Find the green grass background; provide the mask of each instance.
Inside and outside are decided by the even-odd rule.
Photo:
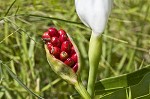
[[[68,99],[70,95],[77,93],[72,86],[67,84],[65,81],[60,80],[56,74],[50,68],[46,59],[43,43],[41,39],[41,35],[50,27],[55,27],[58,29],[62,28],[68,32],[72,37],[76,39],[79,46],[80,51],[85,61],[84,62],[85,65],[82,71],[82,78],[85,85],[87,84],[88,72],[88,45],[90,37],[91,30],[84,26],[79,19],[75,11],[74,4],[74,0],[15,0],[17,1],[9,0],[0,0],[0,98],[5,99],[34,99],[35,97],[18,84],[19,83],[10,76],[3,64],[7,65],[22,81],[27,87],[35,93],[47,99]],[[105,78],[119,75],[135,71],[150,64],[150,13],[149,7],[150,3],[149,0],[114,0],[114,5],[112,13],[109,19],[108,24],[103,35],[103,53],[98,71],[99,71],[98,80]]]

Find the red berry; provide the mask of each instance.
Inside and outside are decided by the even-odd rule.
[[[62,43],[67,40],[68,36],[67,38],[67,35],[60,35],[59,38]]]
[[[52,47],[52,49],[50,51],[51,54],[55,56],[55,58],[59,58],[60,52],[61,52],[60,48],[56,47]]]
[[[42,39],[45,41],[50,41],[51,39],[50,35],[49,37],[49,32],[45,32],[42,36]]]
[[[71,43],[72,42],[66,41],[64,41],[61,46],[61,51],[64,51],[68,53],[69,54],[71,50],[71,46],[72,48]]]
[[[51,44],[52,42],[53,46],[60,47],[61,45],[61,43],[58,37],[52,37],[51,40]]]
[[[61,29],[58,31],[59,35],[66,35],[66,32],[62,29]]]
[[[72,68],[74,72],[77,72],[78,68],[78,63],[77,63],[72,67],[74,68]]]
[[[69,38],[66,39],[71,42]]]
[[[63,50],[60,54],[60,60],[64,61],[65,60],[69,57],[68,53],[64,51]]]
[[[71,58],[75,61],[73,62],[77,63],[77,54],[76,53],[71,56]]]
[[[70,58],[66,58],[68,59],[64,62],[67,66],[71,67],[75,64],[74,63],[73,59]]]
[[[70,54],[71,56],[76,53],[74,47],[72,45]]]
[[[56,36],[54,37],[59,37],[59,34],[56,28],[49,28],[48,30],[49,32],[49,34],[51,37]]]
[[[50,42],[47,42],[47,47],[49,51],[51,51],[53,46]]]

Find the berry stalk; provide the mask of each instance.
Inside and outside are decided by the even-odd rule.
[[[84,99],[91,99],[90,95],[89,94],[81,82],[80,81],[75,84],[75,88],[82,97]]]

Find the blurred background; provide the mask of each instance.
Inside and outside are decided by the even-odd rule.
[[[50,27],[55,27],[58,29],[64,29],[75,39],[79,49],[84,59],[84,65],[83,69],[81,73],[83,82],[86,86],[87,82],[89,65],[88,67],[88,45],[90,37],[91,30],[83,25],[79,19],[75,11],[74,4],[74,0],[12,0],[0,0],[0,99],[34,99],[35,97],[26,90],[20,85],[22,81],[25,85],[27,87],[35,93],[46,99],[68,99],[72,95],[76,93],[75,89],[64,81],[59,78],[51,69],[47,62],[43,45],[44,44],[40,36]],[[108,24],[103,35],[103,53],[101,59],[100,65],[98,71],[98,80],[123,74],[132,72],[149,65],[150,63],[150,16],[150,12],[149,8],[150,2],[147,0],[114,0],[114,7],[108,22]],[[11,72],[8,72],[8,67],[21,81],[20,82],[13,78]]]

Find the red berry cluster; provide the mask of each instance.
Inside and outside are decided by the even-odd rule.
[[[73,46],[68,37],[66,33],[63,29],[61,29],[57,31],[57,29],[55,28],[49,28],[47,32],[45,32],[42,36],[43,41],[45,42],[50,53],[51,54],[56,58],[63,62],[64,63],[68,66],[70,67],[76,72],[78,68],[78,64],[77,53],[75,51]]]

